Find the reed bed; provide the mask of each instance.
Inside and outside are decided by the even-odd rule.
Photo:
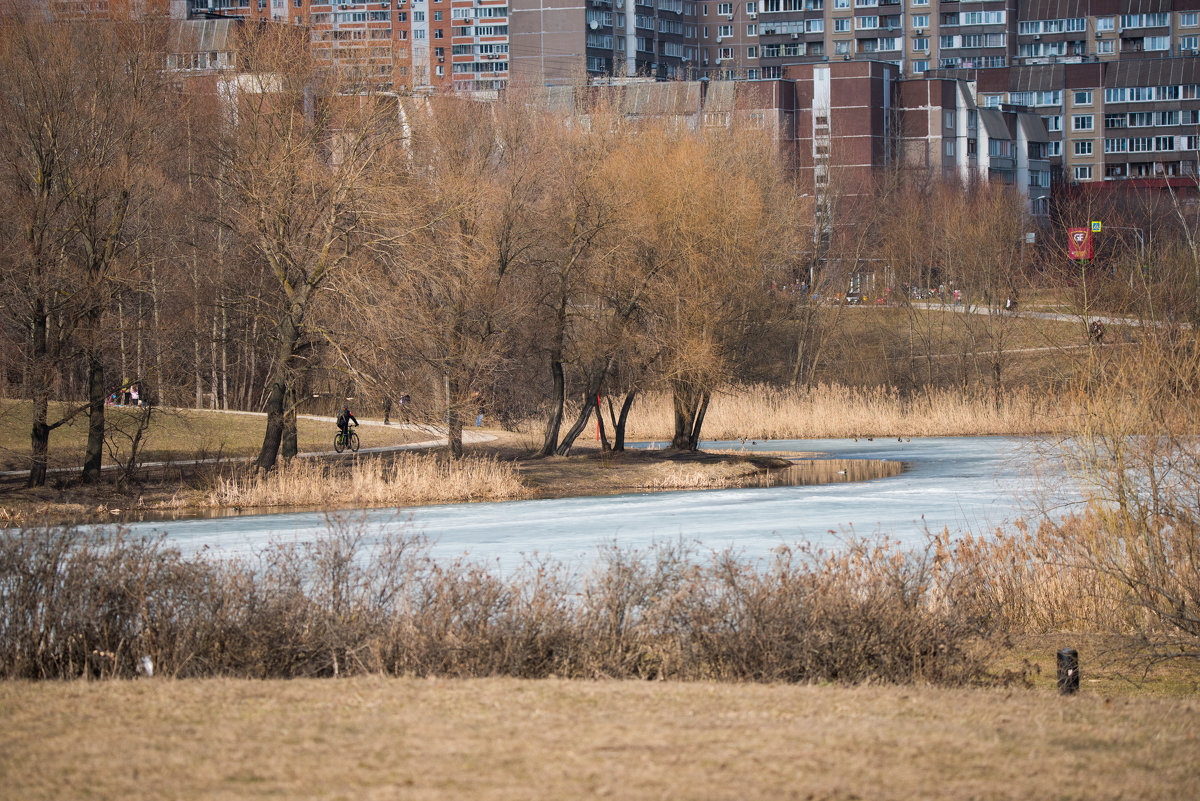
[[[742,486],[750,470],[744,465],[731,464],[707,465],[702,468],[693,465],[667,464],[655,465],[654,474],[637,485],[639,489],[665,490],[680,489],[723,488]]]
[[[357,506],[407,505],[521,498],[528,493],[514,464],[493,458],[475,456],[452,461],[434,455],[401,453],[394,456],[375,456],[359,457],[349,464],[305,459],[297,459],[262,478],[249,474],[220,478],[215,488],[206,496],[206,505],[220,507],[318,506],[327,508]]]
[[[893,388],[858,388],[827,384],[809,388],[780,388],[761,384],[728,387],[714,393],[704,421],[703,436],[708,440],[818,438],[905,436],[1033,435],[1067,430],[1071,423],[1071,404],[1064,399],[1027,389],[1016,389],[1000,394],[973,390],[929,389],[906,395]],[[673,432],[672,402],[668,392],[650,392],[639,397],[630,413],[628,436],[633,439],[669,440]]]

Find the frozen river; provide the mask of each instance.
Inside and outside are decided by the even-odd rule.
[[[534,553],[568,563],[590,557],[604,543],[640,548],[661,540],[685,539],[705,552],[734,548],[751,558],[767,555],[776,545],[801,541],[832,545],[848,532],[867,534],[884,533],[903,542],[922,542],[925,530],[988,533],[1019,518],[1038,519],[1037,505],[1053,503],[1059,512],[1076,494],[1059,490],[1057,501],[1046,497],[1047,475],[1062,474],[1042,467],[1038,440],[991,437],[985,438],[932,438],[901,442],[894,440],[790,440],[746,444],[744,450],[814,452],[841,459],[882,459],[902,462],[905,468],[899,476],[858,483],[633,494],[626,495],[433,506],[361,512],[363,523],[374,528],[407,526],[432,540],[431,554],[439,559],[467,555],[473,560],[512,568]],[[131,524],[134,533],[163,532],[187,553],[206,547],[221,553],[252,553],[269,542],[312,538],[327,527],[323,513],[308,512]],[[705,450],[742,449],[742,443],[704,442]]]

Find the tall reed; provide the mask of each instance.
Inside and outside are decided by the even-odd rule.
[[[1028,435],[1062,431],[1069,425],[1069,405],[1053,397],[1027,389],[1012,390],[999,397],[984,391],[949,389],[929,389],[906,395],[890,387],[861,388],[824,384],[811,388],[782,388],[761,384],[728,387],[715,392],[704,422],[703,437],[710,440],[812,438],[837,438],[861,436],[961,436],[995,434]],[[638,397],[629,417],[628,437],[639,439],[669,439],[673,431],[672,402],[666,392],[650,392]]]
[[[394,456],[369,456],[357,458],[350,464],[303,459],[297,459],[262,478],[249,474],[221,478],[206,499],[207,505],[228,507],[311,506],[335,507],[346,506],[411,505],[483,500],[500,500],[522,497],[527,493],[514,464],[487,457],[473,457],[451,460],[433,455],[400,453]]]

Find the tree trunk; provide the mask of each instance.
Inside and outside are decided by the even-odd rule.
[[[266,404],[267,422],[263,443],[256,465],[258,469],[265,472],[274,466],[278,457],[284,430],[284,415],[287,392],[291,379],[292,365],[299,336],[298,327],[290,317],[285,317],[280,326],[279,339],[279,348],[276,361],[269,380]]]
[[[285,396],[285,403],[283,429],[281,440],[281,455],[286,460],[290,460],[298,454],[298,437],[296,413],[296,392],[294,384],[289,386],[288,390]]]
[[[85,482],[94,482],[99,480],[102,466],[105,426],[105,406],[106,392],[104,368],[98,354],[93,351],[88,358],[89,383],[88,438],[83,467],[82,477]]]
[[[586,425],[590,417],[592,410],[595,406],[595,400],[593,395],[586,398],[577,420],[564,436],[562,441],[555,451],[558,455],[563,456],[568,455],[575,441]]]
[[[575,423],[563,438],[555,452],[562,457],[569,454],[574,442],[587,424],[593,408],[599,416],[598,398],[599,392],[608,371],[607,365],[600,369],[589,379],[584,400],[584,405]]]
[[[565,401],[565,381],[562,360],[557,357],[552,357],[550,365],[552,381],[552,406],[546,425],[543,444],[537,454],[539,456],[549,456],[554,453],[558,445],[558,439],[563,417]]]
[[[699,447],[700,435],[710,396],[708,391],[683,381],[673,381],[673,397],[675,429],[671,447],[676,449],[694,451]]]
[[[626,395],[619,414],[620,415],[613,419],[614,436],[613,449],[616,452],[622,452],[625,448],[625,435],[628,416],[637,394],[637,390],[630,390]],[[610,418],[613,417],[612,407],[610,402]]]
[[[452,458],[457,459],[463,457],[462,428],[462,417],[457,402],[459,395],[458,381],[447,377],[447,419],[448,441],[449,450]]]
[[[33,416],[31,438],[31,467],[27,487],[44,486],[46,482],[48,455],[48,445],[50,429],[48,425],[49,379],[47,344],[47,330],[49,321],[40,298],[35,301],[31,330],[31,357],[29,361],[29,384],[33,401]]]
[[[27,481],[27,487],[39,487],[46,485],[48,458],[48,447],[50,428],[47,423],[48,411],[48,398],[45,393],[39,390],[34,400],[34,417],[31,435],[32,455],[30,474]]]

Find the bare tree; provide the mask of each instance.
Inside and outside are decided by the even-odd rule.
[[[61,22],[31,8],[8,6],[0,32],[0,63],[7,78],[0,92],[0,134],[4,169],[2,190],[8,209],[4,283],[12,298],[8,304],[28,332],[29,389],[33,402],[31,485],[45,484],[49,433],[85,409],[89,417],[89,436],[84,465],[84,479],[97,478],[103,453],[105,384],[103,322],[114,287],[114,273],[137,234],[131,223],[139,207],[153,203],[158,148],[163,135],[162,112],[169,104],[160,69],[163,27],[152,23]],[[57,373],[78,348],[82,350],[88,369],[88,401],[51,424],[48,409]]]
[[[266,309],[275,344],[266,393],[267,426],[256,466],[265,471],[274,465],[295,407],[288,403],[306,349],[311,347],[309,321],[324,292],[335,290],[369,226],[365,198],[381,155],[396,134],[394,104],[372,94],[369,82],[342,71],[320,73],[314,68],[304,30],[286,26],[246,27],[237,50],[250,71],[225,83],[227,116],[217,178],[227,197],[227,223],[255,257],[263,261],[271,278]]]

